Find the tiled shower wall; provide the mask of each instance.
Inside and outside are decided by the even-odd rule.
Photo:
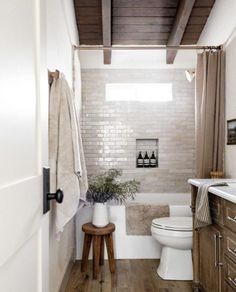
[[[164,69],[150,70],[144,69],[140,70],[126,69],[83,69],[82,74],[82,95],[83,101],[82,124],[83,140],[88,174],[93,174],[109,168],[122,168],[124,179],[138,179],[141,183],[140,192],[158,193],[165,192],[184,192],[189,191],[187,179],[194,176],[195,172],[194,121],[194,82],[190,83],[186,80],[184,69]],[[105,83],[127,83],[145,83],[151,82],[172,83],[173,89],[173,102],[107,102],[105,95]],[[150,169],[136,168],[136,140],[142,138],[159,138],[159,167]]]

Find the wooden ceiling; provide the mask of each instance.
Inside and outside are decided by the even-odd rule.
[[[104,63],[111,63],[111,51],[110,47],[113,45],[167,45],[171,46],[186,45],[193,45],[197,44],[198,40],[214,4],[215,0],[74,0],[76,17],[80,41],[80,45],[102,45],[106,48],[104,51]],[[167,53],[167,63],[173,63],[177,52],[170,49]]]

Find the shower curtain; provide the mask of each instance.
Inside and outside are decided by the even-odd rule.
[[[220,51],[205,51],[197,56],[196,81],[195,110],[196,108],[196,160],[197,178],[206,178],[210,177],[210,171],[223,171],[224,136],[225,90],[225,82],[224,53],[221,49]]]

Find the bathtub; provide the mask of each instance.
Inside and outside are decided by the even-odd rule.
[[[125,206],[111,203],[109,205],[109,211],[110,221],[116,225],[116,230],[114,236],[114,241],[115,255],[117,259],[135,259],[160,258],[160,254],[161,248],[156,241],[150,236],[133,236],[126,234],[126,221]],[[170,211],[170,216],[191,216],[190,204],[191,198],[190,193],[138,193],[134,201],[135,203],[169,205]],[[76,219],[76,258],[80,260],[82,256],[83,238],[84,236],[81,230],[83,224],[91,220],[92,214],[92,210],[91,206],[85,206],[79,210]]]

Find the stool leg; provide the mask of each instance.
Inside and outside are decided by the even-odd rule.
[[[97,279],[99,271],[99,264],[100,254],[101,240],[101,236],[93,236],[93,279]]]
[[[100,265],[104,265],[104,236],[101,236],[101,240],[100,251]]]
[[[105,237],[107,249],[108,255],[109,264],[110,272],[113,273],[115,272],[115,261],[114,257],[113,242],[112,233],[105,236]]]
[[[83,251],[81,267],[81,271],[83,272],[87,271],[86,270],[88,259],[90,248],[91,246],[92,236],[88,234],[85,234],[84,238]]]

